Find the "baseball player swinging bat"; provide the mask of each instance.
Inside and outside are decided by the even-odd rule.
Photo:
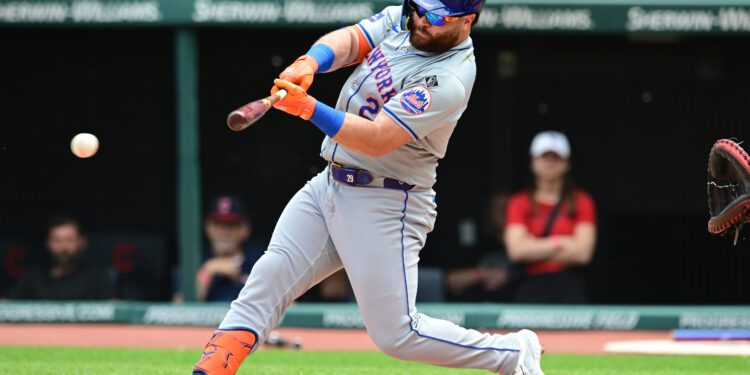
[[[244,130],[256,122],[270,109],[272,105],[286,97],[287,91],[283,89],[265,98],[251,102],[235,110],[228,115],[227,120],[227,124],[230,129],[237,132]]]
[[[333,31],[323,36],[274,80],[270,97],[250,104],[230,115],[228,122],[232,130],[242,130],[258,119],[270,106],[304,120],[325,134],[319,153],[328,165],[308,181],[292,198],[280,216],[265,254],[254,264],[252,272],[193,369],[192,375],[235,375],[243,360],[268,338],[288,306],[304,292],[338,270],[345,269],[368,333],[379,349],[396,358],[450,367],[483,369],[504,375],[541,375],[541,345],[536,333],[525,329],[505,335],[483,333],[417,312],[416,303],[419,253],[435,223],[437,212],[435,185],[437,162],[445,156],[449,139],[468,104],[476,74],[473,43],[469,36],[485,0],[403,0],[401,6],[392,6],[356,24]],[[346,66],[354,66],[334,108],[308,94],[315,74],[335,71]],[[287,93],[283,100],[278,97],[283,89]]]

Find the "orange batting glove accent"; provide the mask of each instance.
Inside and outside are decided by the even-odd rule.
[[[216,331],[205,347],[202,359],[195,366],[192,374],[209,375],[234,375],[245,358],[249,355],[256,343],[255,333],[239,330],[231,331]]]
[[[279,78],[300,86],[306,91],[310,87],[313,82],[315,72],[318,70],[318,64],[315,59],[307,55],[303,55],[296,60],[279,75]],[[270,91],[273,94],[280,89],[275,86]]]
[[[288,81],[280,79],[275,79],[274,82],[275,88],[284,89],[288,92],[287,96],[273,105],[277,109],[284,111],[292,115],[301,117],[306,120],[309,120],[314,112],[316,103],[316,99],[308,95],[303,88]]]

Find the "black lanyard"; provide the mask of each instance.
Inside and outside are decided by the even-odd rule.
[[[558,203],[554,207],[548,216],[546,224],[542,233],[541,238],[544,238],[549,236],[552,230],[553,225],[555,220],[559,214],[559,213],[564,202],[564,197],[561,197]]]

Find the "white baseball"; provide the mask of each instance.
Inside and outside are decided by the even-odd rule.
[[[80,133],[73,137],[71,144],[71,150],[77,157],[82,158],[88,158],[96,154],[99,146],[99,142],[96,136],[92,134],[88,133]]]

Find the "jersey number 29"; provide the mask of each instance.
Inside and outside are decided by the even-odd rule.
[[[369,104],[361,106],[358,113],[360,117],[363,117],[371,120],[379,113],[380,109],[380,104],[376,99],[372,97],[368,97],[366,100]],[[368,113],[374,116],[373,118],[372,118],[364,113]]]

